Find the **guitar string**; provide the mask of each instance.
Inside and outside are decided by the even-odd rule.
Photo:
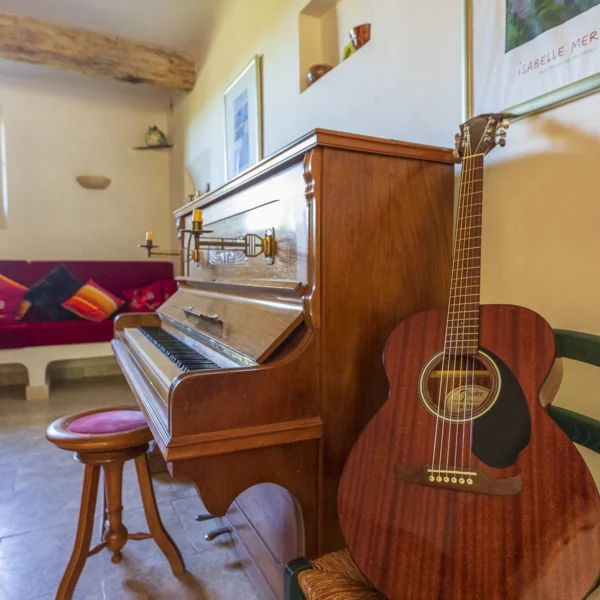
[[[432,460],[432,474],[434,474],[437,458],[437,446],[439,425],[440,421],[441,401],[441,396],[443,384],[443,376],[446,359],[446,345],[449,331],[451,308],[449,305],[448,316],[446,320],[446,324],[444,338],[444,346],[442,354],[442,362],[440,366],[440,372],[439,389],[436,416],[436,423],[434,437],[434,442]],[[460,221],[460,206],[459,208],[459,214],[457,217],[456,230],[453,241],[453,258],[451,279],[450,288],[450,295],[449,304],[452,302],[452,291],[455,265],[454,260],[456,249],[457,233]],[[459,198],[461,198],[466,174],[465,166],[463,161],[460,180],[459,191]],[[439,470],[441,469],[444,421],[442,417],[442,438],[440,442],[440,447]]]
[[[448,400],[447,392],[449,380],[448,375],[445,371],[446,361],[449,368],[452,358],[450,355],[446,357],[447,349],[449,349],[452,336],[455,332],[455,319],[450,317],[455,312],[456,302],[456,285],[457,263],[457,254],[460,250],[461,241],[459,237],[460,222],[463,217],[464,207],[464,202],[460,202],[454,239],[453,260],[451,280],[450,299],[448,310],[449,314],[446,320],[446,331],[440,376],[440,385],[438,397],[438,414],[441,407],[442,390],[444,390],[444,402],[442,422],[441,427],[442,429],[438,470],[438,476],[441,476],[444,450],[444,443],[446,427]],[[463,168],[461,176],[461,193],[458,197],[462,198],[465,183],[469,180],[470,171],[469,162],[463,161]],[[470,139],[468,131],[466,140],[467,150],[470,154]],[[451,431],[451,421],[448,424],[448,436],[450,439]]]
[[[467,291],[467,287],[462,285],[465,278],[469,281],[467,274],[471,275],[470,262],[470,252],[468,248],[470,240],[467,236],[471,229],[470,222],[471,224],[472,207],[470,201],[472,198],[472,191],[475,184],[470,182],[465,201],[465,210],[468,221],[463,228],[463,235],[466,241],[465,246],[465,254],[468,255],[464,257],[461,284],[462,288],[460,297],[462,304],[462,314],[463,334],[461,337],[461,346],[459,367],[462,371],[463,361],[465,361],[465,372],[468,368],[468,358],[464,354],[466,331],[466,314]],[[454,464],[456,469],[458,461],[459,434],[461,427],[459,423],[456,424],[455,455]],[[462,438],[461,461],[461,469],[464,464],[464,446],[466,422],[463,421],[462,428],[463,435]],[[459,373],[458,380],[458,396],[459,400],[458,417],[460,417],[460,410],[461,388],[460,389],[461,377]],[[466,406],[467,397],[465,393],[463,400],[463,405]],[[475,157],[471,157],[471,161],[475,162]],[[476,168],[476,162],[475,168],[471,168],[473,174]],[[464,412],[466,417],[466,407]]]
[[[442,433],[445,433],[445,423],[448,422],[448,434],[446,454],[446,471],[449,471],[450,463],[450,453],[452,433],[452,415],[454,411],[454,397],[453,393],[458,351],[452,352],[453,341],[458,340],[459,320],[455,317],[459,312],[460,286],[458,273],[462,273],[461,266],[463,261],[464,245],[465,239],[462,235],[463,227],[459,225],[456,232],[456,245],[453,264],[452,299],[449,310],[452,316],[449,337],[445,343],[445,352],[448,351],[448,368],[452,367],[452,386],[450,386],[450,410],[448,414],[448,401],[450,378],[448,372],[442,373],[441,386],[444,390],[444,415],[445,419],[442,425]],[[466,143],[469,155],[463,165],[465,173],[465,180],[462,192],[470,188],[473,173],[471,156],[472,152],[470,134],[467,130]],[[465,213],[466,209],[465,196],[462,196],[459,208],[458,223],[466,219]],[[440,471],[442,462],[440,460]]]
[[[470,230],[470,224],[465,224],[460,230],[462,241],[462,253],[459,259],[461,277],[458,292],[455,291],[458,307],[457,313],[460,335],[456,335],[454,346],[454,366],[452,376],[451,397],[451,418],[454,414],[454,399],[456,395],[458,401],[457,412],[457,420],[455,424],[455,441],[453,470],[457,469],[458,463],[459,433],[461,428],[460,417],[460,404],[461,392],[460,388],[461,378],[460,371],[463,365],[467,328],[466,313],[467,285],[470,275],[470,245],[471,240],[468,234]],[[472,197],[472,191],[475,184],[476,158],[481,145],[481,140],[476,150],[469,158],[469,178],[466,195],[463,199],[464,207],[464,220],[470,220],[472,209],[470,201]],[[463,464],[463,456],[461,456],[461,468]],[[462,426],[464,439],[464,422]],[[460,354],[459,351],[459,340],[460,342]],[[464,444],[462,454],[464,455]]]
[[[469,355],[464,358],[465,362],[465,371],[464,404],[462,435],[461,462],[461,468],[464,467],[464,460],[465,444],[466,430],[469,425],[467,417],[467,403],[469,399],[468,392]],[[471,232],[473,227],[473,215],[474,211],[473,200],[476,196],[473,192],[477,184],[474,182],[472,189],[469,190],[469,197],[471,201],[469,207],[468,231]],[[468,270],[470,276],[473,271],[473,267],[471,257],[469,256],[468,264],[469,262]],[[470,399],[472,409],[474,397],[472,392]],[[465,316],[466,314],[466,300],[467,296],[465,294]],[[474,360],[471,356],[471,362],[474,366]],[[471,291],[471,287],[469,287],[469,294]],[[471,242],[473,241],[473,237],[471,236]],[[477,169],[477,165],[475,165],[475,169]],[[473,297],[469,295],[469,298]]]
[[[464,322],[461,336],[461,322],[460,318],[462,294],[464,275],[464,258],[466,242],[465,228],[460,226],[457,230],[458,246],[457,253],[458,275],[455,282],[454,291],[453,322],[457,324],[454,333],[454,339],[450,339],[451,350],[453,354],[452,381],[450,388],[450,413],[446,415],[449,420],[449,432],[446,462],[446,475],[445,479],[449,479],[451,447],[452,426],[454,425],[455,433],[455,450],[454,454],[455,460],[454,468],[456,467],[457,445],[459,424],[452,422],[454,415],[456,373],[461,361],[462,351],[461,343],[461,354],[459,354],[459,338],[464,339]],[[470,190],[472,177],[472,156],[469,155],[468,172],[466,190]],[[467,217],[468,205],[466,199],[471,196],[466,196],[461,199],[461,206],[464,221]],[[468,131],[468,149],[472,152],[470,135]],[[448,397],[448,391],[447,386],[444,394]],[[447,384],[451,378],[447,376]]]
[[[480,298],[481,276],[481,246],[483,219],[483,180],[484,176],[483,169],[483,158],[480,169],[480,180],[478,192],[479,192],[478,196],[479,200],[477,204],[478,215],[479,237],[480,238],[478,255],[479,261],[479,269],[478,267],[479,279],[477,288],[478,294],[476,299],[477,303],[478,333],[479,335],[480,315]],[[469,471],[471,471],[472,459],[473,433],[474,431],[473,416],[474,407],[472,402],[471,407],[471,422],[469,440]],[[472,396],[474,399],[475,377],[475,367],[473,364],[472,383]]]
[[[454,294],[451,311],[453,315],[451,333],[455,336],[449,340],[449,350],[454,345],[452,361],[452,384],[450,388],[450,413],[447,412],[448,388],[450,377],[446,374],[446,383],[444,391],[445,401],[444,412],[448,422],[448,432],[445,481],[450,480],[450,451],[453,425],[455,432],[454,464],[453,469],[457,468],[458,456],[458,445],[460,426],[459,422],[453,423],[456,383],[461,381],[460,373],[457,374],[457,366],[462,365],[467,331],[466,327],[466,292],[465,279],[470,279],[466,274],[470,257],[470,241],[466,233],[471,230],[469,225],[457,227],[456,238],[457,249],[453,262],[458,261],[460,277],[455,275],[453,283]],[[461,205],[459,211],[459,219],[465,220],[470,219],[471,204],[467,199],[472,199],[472,194],[476,181],[473,175],[476,171],[473,167],[475,160],[475,155],[479,152],[483,139],[481,139],[475,152],[472,152],[470,133],[467,130],[467,144],[470,154],[467,158],[468,162],[463,166],[466,170],[466,187],[467,191],[461,198]],[[462,320],[460,314],[462,301]],[[460,389],[457,397],[460,401]],[[463,423],[463,440],[465,426]],[[460,354],[459,350],[459,338],[460,340]],[[460,416],[460,403],[458,409]],[[465,462],[461,459],[461,465]]]
[[[483,178],[483,171],[482,173],[483,161],[480,152],[484,137],[482,137],[474,156],[475,164],[472,172],[476,173],[472,187],[469,191],[469,208],[468,212],[469,216],[466,229],[469,233],[469,244],[468,257],[465,262],[469,265],[465,270],[470,276],[477,271],[471,251],[473,248],[475,240],[480,236],[473,236],[473,229],[477,227],[473,222],[477,217],[475,212],[480,205],[479,198],[476,192]],[[465,435],[468,426],[472,432],[473,426],[473,414],[475,397],[474,393],[475,359],[474,355],[470,356],[468,354],[464,357],[465,363],[464,409],[462,445],[461,456],[461,468],[464,467]],[[464,313],[463,318],[463,323],[466,323],[467,289],[471,295],[472,285],[465,288],[465,294],[463,306]],[[469,361],[472,369],[472,376],[471,397],[468,397]],[[478,321],[476,321],[477,325],[475,325],[477,340],[469,339],[469,344],[474,345],[473,342],[478,341]],[[467,401],[470,401],[471,418],[467,419]],[[469,473],[471,470],[471,446],[469,449]],[[460,352],[464,355],[464,347]],[[479,229],[474,232],[478,234]],[[473,440],[470,434],[469,439]],[[468,337],[473,338],[473,334]],[[469,323],[474,322],[470,319]],[[469,331],[474,328],[470,327]]]

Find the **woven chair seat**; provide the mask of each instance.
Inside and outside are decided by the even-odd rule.
[[[298,582],[307,600],[387,600],[369,582],[356,565],[347,550],[342,550],[324,556],[312,562],[312,569],[301,572],[298,576]]]

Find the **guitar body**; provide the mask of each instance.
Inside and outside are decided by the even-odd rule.
[[[422,400],[420,382],[425,367],[444,346],[447,309],[422,312],[401,323],[392,333],[385,348],[384,363],[390,386],[390,398],[359,438],[350,455],[343,474],[339,496],[339,516],[346,542],[356,563],[374,585],[391,600],[581,600],[595,587],[600,568],[599,498],[595,483],[576,448],[546,413],[539,398],[559,366],[551,327],[536,313],[518,306],[492,305],[479,307],[479,346],[498,373],[496,400],[480,418],[470,421],[465,434],[474,441],[465,449],[464,427],[447,425],[445,439],[452,442],[442,467],[467,464],[475,484],[456,485],[423,477],[432,463],[432,446],[446,447],[439,437],[440,422]]]

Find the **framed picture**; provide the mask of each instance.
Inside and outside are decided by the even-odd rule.
[[[225,112],[225,143],[226,165],[226,179],[229,180],[252,166],[263,158],[262,123],[262,89],[261,56],[256,56],[252,60],[236,78],[224,92]]]
[[[465,0],[465,109],[468,117],[485,112],[504,112],[519,116],[534,114],[600,90],[600,0]]]

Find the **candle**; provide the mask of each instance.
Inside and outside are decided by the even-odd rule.
[[[194,209],[193,214],[193,222],[198,223],[202,223],[203,220],[202,215],[202,210],[200,209]]]
[[[147,231],[146,234],[146,238],[145,238],[147,243],[152,243],[153,236],[151,231]]]

